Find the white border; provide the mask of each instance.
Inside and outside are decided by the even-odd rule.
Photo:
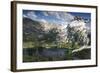
[[[39,68],[45,68],[58,67],[62,67],[75,66],[90,65],[94,65],[96,64],[95,60],[96,62],[96,38],[95,34],[96,30],[96,23],[95,25],[96,21],[96,17],[95,19],[96,15],[95,17],[96,10],[92,8],[88,8],[76,7],[71,7],[55,6],[51,6],[47,5],[49,6],[43,5],[37,5],[21,4],[17,4],[17,69],[30,69],[34,68],[32,69]],[[31,63],[33,62],[29,63],[23,63],[22,58],[22,32],[23,34],[22,29],[22,24],[23,26],[22,21],[22,11],[23,9],[30,10],[40,10],[55,11],[59,11],[74,12],[78,12],[91,13],[91,42],[92,40],[91,45],[91,60],[83,60],[85,61],[81,60],[66,61],[62,61],[48,62],[37,62]]]

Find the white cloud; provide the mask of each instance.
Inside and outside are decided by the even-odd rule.
[[[32,11],[27,13],[27,17],[31,19],[36,19],[37,18],[37,14],[36,16],[35,12]]]
[[[24,14],[23,17],[27,18],[26,17],[28,16]]]
[[[48,13],[43,11],[44,12],[42,12],[44,16],[48,16]]]
[[[43,12],[44,16],[50,16],[55,17],[55,18],[65,22],[70,22],[73,18],[74,20],[74,16],[66,12],[62,12],[54,11],[45,11],[47,12]]]
[[[42,11],[42,14],[47,17],[52,17],[56,18],[54,19],[52,19],[52,23],[54,23],[57,24],[55,23],[59,24],[63,25],[63,26],[68,24],[73,18],[74,20],[74,16],[69,13],[65,12],[57,11]],[[29,18],[31,18],[29,19],[40,21],[44,23],[48,23],[48,20],[46,20],[43,18],[40,19],[36,14],[34,11],[31,11],[29,12],[25,15],[23,16]],[[55,19],[59,19],[57,20],[59,21],[55,20]]]
[[[44,23],[49,23],[44,19],[40,19],[38,20]]]
[[[69,21],[71,20],[74,19],[74,15],[73,17],[71,14],[63,12],[60,13],[61,16],[60,17],[64,19],[62,20]]]

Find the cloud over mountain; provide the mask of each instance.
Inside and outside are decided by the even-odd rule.
[[[44,11],[46,12],[42,12],[44,16],[51,17],[52,17],[61,21],[66,22],[70,22],[73,18],[74,20],[74,16],[66,12],[62,12],[54,11]]]
[[[49,27],[53,26],[51,27],[56,26],[57,28],[57,26],[61,28],[61,29],[65,29],[69,23],[71,27],[72,26],[79,27],[79,26],[83,28],[86,27],[89,29],[90,29],[91,23],[90,22],[92,21],[86,22],[86,19],[85,21],[83,17],[87,18],[91,18],[90,17],[89,15],[91,14],[87,14],[83,13],[84,14],[80,13],[73,13],[75,12],[71,13],[73,12],[58,11],[41,11],[27,10],[22,11],[26,13],[23,13],[23,17],[32,19],[33,20],[40,22],[42,22],[42,24],[46,26],[45,28]],[[76,19],[80,19],[83,21],[74,20]],[[74,18],[77,16],[79,18]]]
[[[47,24],[47,22],[51,23],[60,24],[68,24],[68,22],[70,22],[73,18],[74,20],[74,16],[69,13],[65,12],[51,11],[39,11],[41,12],[34,11],[30,11],[28,12],[22,16],[25,17],[29,18],[33,20],[42,21],[44,22],[44,20]]]

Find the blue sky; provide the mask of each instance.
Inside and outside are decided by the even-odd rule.
[[[68,12],[71,14],[75,16],[79,16],[85,19],[91,19],[91,13],[85,13],[73,12]]]
[[[91,14],[90,13],[86,13],[72,12],[64,12],[50,11],[41,11],[37,10],[39,11],[35,10],[23,10],[23,14],[24,18],[25,16],[34,20],[43,21],[44,22],[53,23],[60,24],[68,22],[72,19],[75,17],[73,16],[77,16],[82,17],[82,18],[91,20]]]

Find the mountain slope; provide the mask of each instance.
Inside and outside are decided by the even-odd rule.
[[[23,18],[23,41],[31,41],[38,37],[37,36],[41,35],[44,31],[43,31],[43,26],[39,22],[32,20],[28,18]],[[34,38],[34,39],[33,38]]]

